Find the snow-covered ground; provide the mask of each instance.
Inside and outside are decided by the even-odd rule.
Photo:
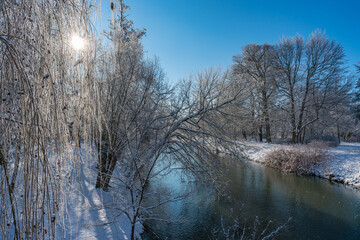
[[[123,199],[113,199],[111,192],[105,192],[95,188],[97,173],[95,166],[96,160],[94,154],[90,153],[83,148],[75,155],[80,158],[78,166],[65,172],[68,177],[69,181],[64,188],[67,203],[63,221],[57,230],[58,232],[57,236],[62,239],[81,239],[85,240],[98,239],[130,239],[131,225],[129,221],[124,214],[116,210],[118,204],[126,204]],[[138,236],[142,229],[140,223],[136,230]]]
[[[328,179],[334,181],[343,183],[347,185],[350,185],[356,188],[360,188],[360,143],[341,143],[338,147],[334,148],[329,148],[329,152],[331,156],[330,161],[323,167],[318,169],[317,176]],[[280,147],[284,147],[284,145],[272,144],[249,142],[246,143],[247,147],[245,153],[250,160],[260,163],[264,163],[265,155],[273,149]]]
[[[336,148],[331,148],[330,153],[332,154],[332,158],[320,174],[324,177],[328,179],[332,178],[332,180],[345,183],[345,184],[353,186],[360,189],[360,143],[342,143]]]
[[[96,172],[94,156],[85,149],[80,149],[77,155],[80,158],[78,167],[64,172],[68,175],[69,182],[64,187],[67,197],[66,210],[64,220],[58,229],[59,233],[58,237],[62,236],[63,239],[130,239],[131,225],[125,215],[115,211],[114,203],[119,204],[123,204],[118,201],[113,199],[113,195],[95,188],[96,178]],[[318,176],[360,188],[360,143],[342,143],[338,147],[329,149],[332,158],[323,168],[319,169]],[[274,148],[280,147],[284,147],[283,145],[247,142],[247,147],[245,153],[250,160],[260,163],[264,163],[265,155]],[[140,223],[136,228],[138,237],[142,229]],[[121,198],[122,201],[127,198]]]
[[[283,147],[283,145],[274,144],[270,144],[258,142],[245,142],[244,145],[246,146],[245,150],[245,154],[248,159],[255,162],[260,163],[264,163],[266,154],[272,150],[279,147]]]

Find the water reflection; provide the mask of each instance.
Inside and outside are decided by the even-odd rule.
[[[212,234],[212,230],[219,227],[221,216],[225,217],[223,222],[231,222],[233,217],[238,217],[248,225],[252,224],[257,215],[261,219],[263,228],[271,220],[273,229],[286,222],[289,218],[293,218],[288,226],[276,239],[360,239],[360,192],[337,184],[332,184],[327,181],[313,177],[301,177],[291,174],[284,173],[262,166],[250,163],[241,163],[231,160],[224,160],[222,164],[230,170],[222,180],[230,182],[225,189],[229,196],[219,198],[211,188],[197,182],[190,177],[184,175],[179,171],[174,171],[170,174],[152,180],[147,191],[152,193],[155,191],[162,194],[153,194],[146,201],[147,206],[154,204],[167,192],[176,195],[189,194],[187,198],[176,202],[172,202],[162,206],[154,211],[157,215],[167,219],[179,220],[174,222],[156,221],[146,221],[147,227],[143,235],[143,239],[156,239],[155,235],[149,232],[153,232],[162,239],[208,239]]]

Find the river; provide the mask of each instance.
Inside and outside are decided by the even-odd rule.
[[[253,163],[230,160],[223,160],[223,167],[228,169],[227,174],[221,179],[229,183],[222,188],[226,195],[219,197],[212,187],[197,181],[190,177],[184,175],[181,170],[173,171],[163,176],[159,176],[151,180],[148,189],[150,195],[145,202],[146,206],[156,205],[168,192],[173,196],[188,195],[177,201],[167,203],[153,210],[151,216],[165,220],[145,220],[142,239],[205,239],[214,238],[223,239],[224,235],[221,226],[227,229],[234,224],[236,218],[241,226],[246,226],[246,235],[252,234],[254,223],[258,218],[257,235],[259,239],[263,230],[268,226],[267,234],[283,224],[287,225],[276,235],[275,239],[360,239],[360,191],[348,188],[340,184],[333,184],[326,180],[313,177],[296,176],[295,174],[284,173],[268,167]]]

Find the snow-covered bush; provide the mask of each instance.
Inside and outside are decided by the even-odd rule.
[[[278,144],[284,145],[288,145],[292,144],[292,142],[291,138],[287,138],[283,139],[275,139],[274,138],[273,143]]]
[[[325,136],[321,136],[307,140],[308,141],[305,141],[311,145],[323,145],[325,147],[337,147],[339,145],[339,141],[337,137],[332,135],[323,135]]]
[[[329,155],[326,150],[323,146],[318,145],[313,147],[309,146],[305,146],[283,147],[277,148],[269,152],[265,157],[265,164],[271,167],[279,169],[286,172],[293,172],[300,175],[307,175],[314,174],[315,168],[325,163],[329,159]]]
[[[336,147],[340,144],[336,141],[330,141],[316,140],[312,140],[311,142],[307,144],[308,146],[318,148],[323,148]]]

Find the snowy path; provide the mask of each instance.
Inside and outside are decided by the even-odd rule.
[[[80,176],[81,185],[79,190],[79,185],[75,185],[69,193],[68,191],[68,204],[67,215],[65,218],[65,223],[66,229],[63,233],[64,239],[82,239],[86,240],[97,239],[128,239],[130,228],[128,221],[122,216],[116,218],[110,212],[110,215],[104,206],[103,202],[110,198],[109,193],[104,193],[100,190],[95,188],[95,184],[96,176],[91,175],[91,170],[85,171],[82,170]],[[115,221],[117,221],[114,224],[107,224]]]
[[[98,239],[102,240],[123,239],[130,239],[131,224],[124,214],[121,214],[117,211],[113,211],[117,204],[125,204],[118,199],[114,200],[110,192],[105,192],[95,188],[97,173],[95,168],[90,166],[89,162],[96,162],[92,157],[85,153],[85,150],[81,149],[79,155],[81,163],[78,167],[78,171],[72,170],[69,174],[71,177],[65,188],[67,204],[67,207],[63,223],[58,228],[58,235],[61,239],[88,240]],[[141,230],[141,226],[137,226],[136,230],[138,234]]]
[[[330,148],[329,151],[332,157],[330,161],[325,165],[323,169],[319,169],[318,175],[323,178],[330,179],[334,181],[343,183],[360,189],[360,143],[341,143],[338,147],[334,148]],[[279,147],[284,147],[284,145],[270,144],[262,143],[248,142],[245,144],[249,147],[245,152],[248,158],[254,162],[263,163],[266,154],[273,149]]]

